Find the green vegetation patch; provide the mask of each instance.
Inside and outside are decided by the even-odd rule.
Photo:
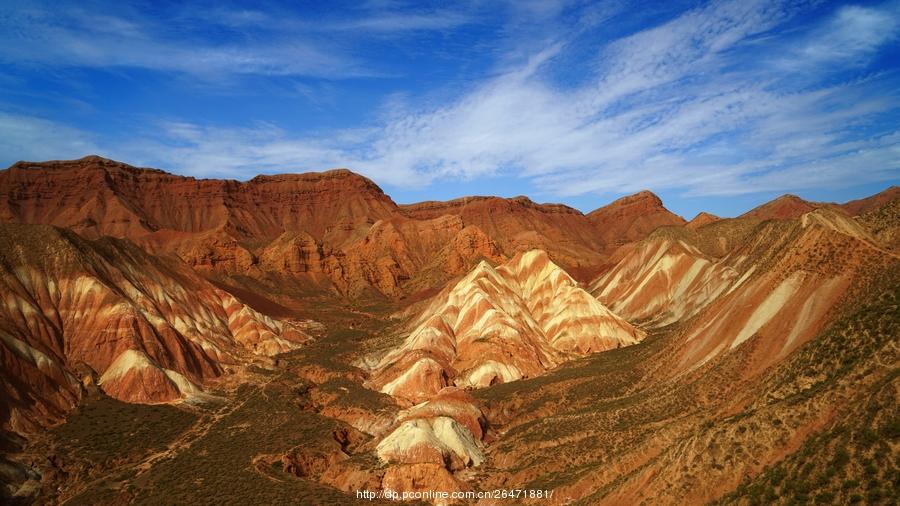
[[[88,397],[67,419],[65,423],[51,429],[51,434],[59,449],[64,452],[95,463],[101,463],[113,459],[121,459],[126,456],[161,449],[189,428],[197,420],[197,415],[185,409],[169,405],[146,405],[125,403],[100,394]]]

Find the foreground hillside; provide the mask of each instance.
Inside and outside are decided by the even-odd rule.
[[[296,325],[262,315],[191,271],[185,264],[152,257],[128,242],[107,238],[88,241],[69,231],[40,225],[0,225],[0,284],[4,293],[0,314],[0,358],[2,362],[0,393],[5,402],[0,410],[0,426],[22,432],[32,431],[46,422],[59,420],[76,405],[86,383],[97,383],[107,395],[128,402],[160,402],[202,395],[202,383],[215,378],[244,357],[253,355],[270,356],[297,348],[311,338]]]
[[[504,385],[476,393],[501,436],[482,478],[484,488],[511,483],[530,483],[537,487],[551,486],[580,503],[703,503],[719,498],[728,503],[846,503],[862,498],[873,504],[896,502],[898,436],[893,429],[898,420],[897,296],[900,285],[900,260],[891,255],[871,255],[824,317],[807,321],[799,311],[779,312],[794,303],[785,298],[765,319],[751,317],[755,328],[746,341],[731,345],[745,331],[744,314],[719,309],[732,297],[740,297],[740,288],[718,298],[682,322],[658,328],[642,345],[615,350],[541,378]],[[694,353],[695,332],[709,327],[714,318],[737,319],[711,336],[713,355]],[[801,324],[815,328],[794,353],[784,348],[792,327]],[[749,294],[777,268],[773,266],[745,282]],[[807,263],[798,270],[806,278],[828,271],[824,265]],[[862,256],[869,247],[857,242],[850,250]],[[827,305],[829,297],[807,299]],[[730,286],[738,285],[739,276],[730,276]],[[826,277],[819,286],[830,286]],[[629,279],[640,285],[641,277]]]
[[[20,163],[0,173],[0,282],[1,478],[4,503],[97,504],[380,503],[359,498],[357,491],[447,491],[540,490],[544,497],[525,500],[468,499],[465,503],[618,504],[894,504],[900,501],[898,342],[900,331],[900,196],[895,188],[848,204],[816,203],[786,195],[733,219],[702,215],[689,222],[670,214],[649,191],[625,198],[585,215],[564,206],[488,197],[398,206],[373,183],[348,171],[260,177],[248,182],[196,180],[93,157],[70,162]]]

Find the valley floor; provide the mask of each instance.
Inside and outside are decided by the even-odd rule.
[[[552,503],[605,504],[705,503],[711,500],[744,504],[819,502],[889,504],[898,501],[898,377],[897,370],[898,286],[887,283],[881,295],[837,323],[790,360],[749,387],[727,360],[740,360],[740,353],[678,380],[661,382],[656,376],[666,363],[667,346],[680,330],[676,324],[650,335],[643,343],[579,359],[536,378],[492,386],[474,392],[488,419],[485,464],[456,473],[476,491],[508,488],[554,490]],[[37,504],[379,504],[356,496],[347,490],[378,490],[385,467],[375,455],[372,434],[391,423],[399,409],[389,396],[361,387],[366,375],[353,364],[369,353],[398,345],[398,322],[387,317],[395,308],[381,306],[297,315],[318,318],[329,329],[311,344],[268,363],[250,366],[207,389],[212,396],[197,404],[143,405],[122,403],[93,390],[66,422],[27,442],[13,457],[44,475]],[[854,349],[840,348],[841,340],[857,339]]]

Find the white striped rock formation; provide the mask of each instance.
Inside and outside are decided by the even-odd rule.
[[[0,359],[3,365],[0,386],[9,410],[3,414],[3,425],[26,428],[59,418],[75,404],[80,394],[79,376],[90,374],[98,376],[98,384],[108,395],[124,401],[145,403],[166,402],[198,394],[205,380],[219,376],[228,364],[237,364],[242,356],[255,354],[270,355],[295,349],[310,337],[291,324],[262,315],[194,273],[181,261],[151,256],[127,241],[108,238],[88,241],[69,231],[41,225],[1,225],[0,230],[0,294]]]
[[[535,376],[574,357],[637,343],[645,335],[609,310],[583,289],[542,251],[533,250],[518,255],[496,269],[483,261],[465,277],[439,294],[415,321],[413,329],[403,345],[384,356],[377,367],[371,383],[376,389],[411,403],[417,403],[429,399],[446,386],[476,388]]]

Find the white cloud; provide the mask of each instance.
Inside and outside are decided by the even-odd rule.
[[[531,177],[539,190],[562,197],[594,192],[624,192],[647,188],[681,188],[696,194],[728,194],[876,181],[900,177],[900,161],[897,157],[896,121],[882,126],[878,142],[863,143],[859,127],[900,108],[900,97],[883,82],[896,82],[896,74],[846,82],[823,89],[790,87],[790,70],[760,61],[738,61],[746,56],[746,44],[793,16],[791,9],[778,2],[747,0],[717,3],[687,13],[674,20],[614,42],[601,50],[596,72],[587,84],[574,89],[553,86],[547,78],[557,54],[568,49],[563,43],[553,46],[518,70],[511,71],[473,89],[447,106],[400,115],[386,124],[361,162],[372,172],[403,166],[428,176],[475,178],[503,172]],[[825,23],[827,27],[854,19],[855,31],[884,24],[894,13],[889,10],[843,8]],[[859,35],[844,38],[839,59],[848,63],[870,55],[891,37]],[[794,53],[798,63],[795,73],[834,72],[834,58],[814,67],[803,51]],[[830,30],[818,27],[805,39],[806,47],[822,46],[832,36]]]
[[[839,10],[830,22],[811,35],[809,39],[803,42],[795,56],[797,61],[804,64],[840,63],[847,64],[863,64],[884,43],[897,38],[898,34],[898,17],[900,13],[896,7],[891,6],[881,9],[856,6],[846,6]]]
[[[98,149],[88,134],[79,130],[50,120],[0,111],[0,153],[14,154],[18,160],[37,160],[78,158],[88,153],[94,152]]]
[[[242,178],[261,172],[317,170],[337,166],[347,166],[385,184],[416,187],[449,178],[473,179],[502,173],[531,179],[537,192],[565,197],[594,192],[629,192],[644,188],[679,189],[694,195],[719,195],[825,187],[900,179],[900,96],[897,71],[841,76],[841,71],[860,69],[895,38],[898,16],[895,4],[879,7],[843,7],[820,24],[783,35],[776,30],[796,14],[794,4],[763,0],[720,1],[685,13],[670,21],[611,42],[581,60],[585,75],[577,86],[561,86],[552,79],[560,61],[571,64],[573,47],[563,30],[526,58],[502,59],[503,71],[439,105],[413,109],[407,100],[394,96],[377,122],[364,128],[298,136],[265,122],[235,129],[171,121],[137,133],[138,138],[105,152],[123,159],[195,175]],[[233,71],[241,64],[262,73],[285,55],[274,53],[223,54],[219,48],[205,57],[192,53],[202,67]],[[105,28],[132,43],[145,40],[139,27],[111,23]],[[88,143],[82,133],[67,131],[60,152]],[[385,29],[401,29],[399,20],[371,22]],[[429,21],[407,18],[411,26],[439,28]],[[93,55],[89,45],[81,58],[109,59],[109,54]],[[259,22],[254,13],[245,13],[234,21]],[[555,10],[524,15],[552,16]]]
[[[112,68],[128,67],[180,73],[211,81],[234,75],[297,76],[336,78],[372,77],[386,75],[362,57],[367,47],[357,48],[346,43],[348,37],[362,38],[375,35],[401,34],[405,32],[449,29],[472,21],[465,13],[448,10],[415,13],[369,12],[339,20],[302,19],[290,13],[279,15],[250,10],[220,8],[200,10],[186,5],[177,16],[158,19],[140,12],[130,11],[123,4],[115,13],[34,2],[0,6],[0,62],[11,64],[36,64],[64,67]],[[336,39],[335,32],[340,32],[341,40]]]
[[[137,132],[136,140],[109,146],[103,151],[103,155],[141,165],[152,166],[192,176],[243,179],[262,173],[306,172],[346,166],[371,176],[382,183],[407,186],[417,178],[416,172],[402,167],[390,168],[374,172],[361,169],[365,164],[354,157],[351,147],[371,137],[372,132],[367,130],[345,130],[320,138],[296,138],[273,124],[261,123],[239,128],[219,128],[184,122],[169,121],[156,124]]]
[[[422,14],[406,14],[386,13],[340,22],[327,23],[317,28],[324,30],[359,30],[384,33],[394,33],[411,31],[434,30],[444,30],[457,27],[471,22],[471,18],[463,13],[452,11],[438,11]]]

